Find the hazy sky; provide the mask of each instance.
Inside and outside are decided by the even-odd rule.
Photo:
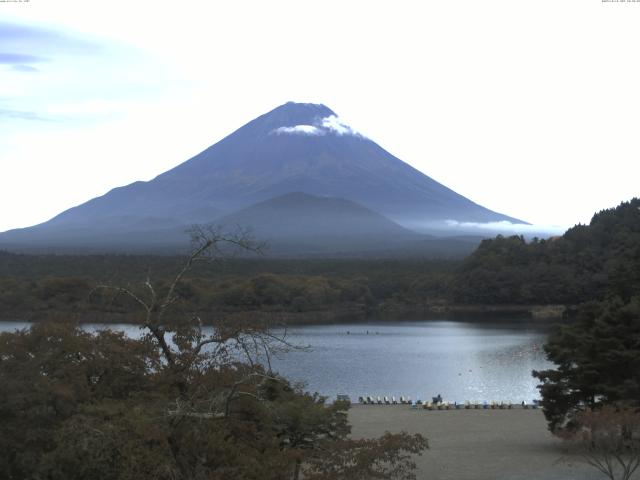
[[[640,2],[604,2],[600,0],[425,0],[412,2],[340,1],[102,1],[33,0],[0,4],[0,231],[42,222],[63,210],[135,180],[147,180],[189,158],[253,118],[289,100],[326,104],[351,125],[398,157],[461,194],[488,208],[538,224],[568,226],[589,220],[593,212],[640,194]]]

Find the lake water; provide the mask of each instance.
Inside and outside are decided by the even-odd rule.
[[[288,341],[301,346],[309,346],[308,351],[291,351],[275,358],[272,363],[275,370],[292,380],[305,382],[308,390],[332,397],[339,393],[350,395],[354,401],[360,396],[410,396],[414,399],[429,399],[439,393],[445,400],[461,402],[469,401],[492,401],[529,402],[539,397],[536,380],[531,375],[531,371],[552,367],[545,359],[542,347],[548,331],[544,326],[521,323],[489,322],[429,321],[384,322],[290,327],[287,332]],[[28,326],[22,322],[0,322],[0,332]],[[126,330],[132,337],[140,333],[137,326],[111,324],[110,328]],[[102,327],[94,324],[88,328]]]

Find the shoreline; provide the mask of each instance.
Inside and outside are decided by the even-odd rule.
[[[348,413],[353,438],[370,438],[380,436],[386,431],[397,433],[403,431],[422,434],[428,439],[430,448],[422,456],[413,456],[417,466],[416,474],[418,479],[442,480],[595,480],[600,478],[592,468],[580,463],[579,458],[567,455],[561,440],[554,438],[548,430],[542,411],[538,409],[492,409],[431,411],[399,404],[396,408],[374,408],[377,406],[353,404]]]
[[[531,322],[550,323],[562,321],[566,307],[562,305],[475,305],[444,304],[419,306],[385,305],[369,310],[350,307],[341,309],[300,312],[254,310],[218,312],[210,314],[209,318],[216,319],[227,316],[253,316],[260,321],[291,326],[312,325],[335,325],[355,323],[407,321],[424,321],[445,320],[465,322],[495,322],[524,323]],[[103,312],[76,312],[69,312],[68,317],[82,323],[126,324],[137,325],[141,323],[135,320],[141,316],[137,313]],[[35,323],[46,320],[47,312],[32,311],[5,313],[0,318],[0,322],[21,321]],[[206,320],[206,313],[200,313]],[[63,315],[67,312],[63,312],[57,316]]]

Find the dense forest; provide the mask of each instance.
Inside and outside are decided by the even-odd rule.
[[[244,312],[279,313],[313,321],[365,318],[377,315],[423,315],[444,310],[469,312],[484,306],[521,306],[523,312],[531,305],[577,305],[588,300],[599,299],[612,292],[627,300],[640,286],[640,200],[634,199],[617,207],[596,213],[589,225],[577,225],[560,237],[526,242],[522,236],[498,237],[483,241],[475,252],[462,261],[425,259],[298,259],[238,258],[196,265],[181,287],[181,293],[191,309],[204,313],[218,314]],[[129,305],[125,299],[96,293],[95,286],[101,284],[141,286],[147,277],[163,283],[182,261],[182,257],[127,255],[25,255],[0,252],[0,311],[4,319],[41,319],[51,311],[83,314],[93,320],[128,320]]]
[[[535,239],[527,243],[521,236],[501,237],[483,241],[477,250],[463,262],[455,277],[452,294],[455,301],[463,303],[494,304],[512,303],[521,304],[533,303],[574,305],[591,300],[600,299],[611,293],[627,300],[640,289],[640,199],[633,199],[612,209],[604,210],[594,215],[589,225],[578,225],[568,230],[563,236],[542,240]]]
[[[285,313],[314,320],[347,318],[362,318],[401,306],[415,308],[423,304],[439,305],[447,302],[448,288],[458,264],[447,260],[329,260],[281,260],[256,258],[239,258],[196,265],[180,286],[185,303],[202,314],[214,314],[242,312]],[[95,286],[100,284],[127,285],[133,288],[140,287],[148,276],[163,285],[183,259],[182,257],[110,255],[80,256],[27,255],[0,253],[0,310],[3,318],[41,319],[50,311],[85,314],[93,318],[124,320],[130,309],[126,299],[96,293]]]
[[[564,287],[557,298],[580,302],[574,309],[571,321],[559,327],[550,337],[544,349],[554,368],[533,373],[541,382],[540,389],[545,416],[553,432],[578,438],[589,432],[586,447],[592,454],[601,432],[608,432],[604,450],[607,457],[601,451],[598,458],[626,458],[621,464],[631,473],[640,465],[640,200],[635,199],[614,209],[602,211],[594,216],[590,225],[575,227],[558,240],[511,249],[520,253],[492,257],[511,267],[508,271],[515,278],[533,278],[524,274],[523,266],[527,264],[531,267],[555,263],[565,268],[564,284],[571,287],[570,296]],[[531,261],[531,255],[540,255],[535,262]]]

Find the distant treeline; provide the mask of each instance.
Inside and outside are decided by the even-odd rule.
[[[440,304],[447,303],[451,282],[460,263],[454,261],[422,260],[281,260],[256,258],[252,259],[235,259],[198,264],[179,287],[185,306],[199,313],[220,313],[252,311],[302,313],[320,312],[331,313],[347,312],[353,315],[367,316],[382,308],[400,305]],[[0,256],[0,318],[39,318],[51,312],[90,313],[98,319],[101,313],[117,315],[132,311],[130,299],[95,287],[99,285],[122,286],[145,294],[143,284],[148,277],[165,289],[184,261],[183,257],[114,255],[89,256],[17,255],[2,252]]]
[[[464,260],[403,259],[387,260],[363,259],[295,259],[239,258],[198,264],[181,285],[181,295],[189,309],[202,313],[245,312],[249,311],[302,313],[323,312],[329,315],[345,311],[366,316],[387,311],[423,311],[451,306],[556,304],[573,305],[611,295],[627,300],[640,289],[640,200],[634,199],[615,208],[596,213],[590,224],[573,227],[561,237],[527,242],[521,236],[503,237],[483,241],[477,250]],[[143,283],[149,278],[166,288],[172,277],[184,261],[184,257],[127,255],[93,255],[87,256],[23,255],[0,252],[0,318],[38,318],[53,312],[71,312],[116,315],[131,311],[130,300],[95,288],[100,284],[123,286],[144,293]]]

